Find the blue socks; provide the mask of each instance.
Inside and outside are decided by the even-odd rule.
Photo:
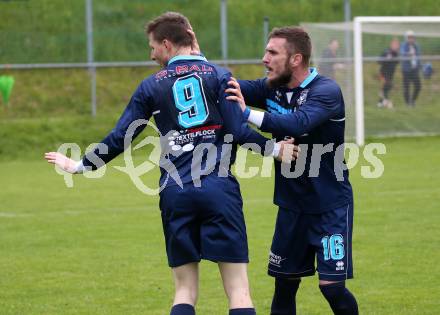
[[[301,279],[291,279],[275,278],[275,290],[272,302],[271,309],[271,315],[296,315],[296,295]]]
[[[193,306],[189,304],[177,304],[173,306],[171,310],[170,315],[195,315],[195,310]]]
[[[239,308],[237,309],[230,309],[229,311],[229,315],[256,315],[255,309],[253,308]]]
[[[355,297],[351,293],[345,286],[345,280],[340,282],[328,285],[324,285],[320,286],[320,290],[330,305],[332,310],[335,315],[358,315],[358,306]]]

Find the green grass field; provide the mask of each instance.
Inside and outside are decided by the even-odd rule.
[[[173,289],[170,271],[167,266],[157,197],[143,195],[134,186],[126,175],[109,166],[102,179],[87,179],[81,176],[74,177],[74,188],[66,188],[62,177],[41,159],[0,161],[0,271],[0,314],[167,314],[172,300]],[[378,179],[363,179],[360,175],[360,166],[369,164],[361,161],[350,173],[355,193],[355,219],[354,242],[355,279],[349,282],[349,287],[357,296],[361,314],[438,314],[440,310],[439,228],[440,170],[436,165],[440,159],[440,137],[383,140],[388,152],[382,157],[385,167],[384,175]],[[251,261],[249,271],[253,297],[259,314],[269,314],[273,282],[266,274],[266,263],[277,210],[272,203],[273,179],[257,177],[252,179],[240,179],[244,201],[247,222]],[[205,261],[201,266],[201,282],[198,314],[227,314],[227,306],[216,265]],[[298,296],[299,314],[330,314],[330,310],[319,291],[316,276],[303,281]],[[158,171],[143,178],[151,185],[157,184]],[[249,154],[249,165],[259,165],[260,157]],[[123,165],[122,159],[118,159],[109,165]]]

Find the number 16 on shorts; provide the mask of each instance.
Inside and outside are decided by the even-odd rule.
[[[340,234],[334,234],[330,236],[326,236],[321,239],[321,243],[323,247],[324,260],[327,261],[331,259],[334,260],[339,260],[343,259],[345,255],[344,242],[343,236]]]

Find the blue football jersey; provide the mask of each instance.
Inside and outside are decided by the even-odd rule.
[[[275,160],[275,182],[274,203],[284,208],[310,213],[319,213],[334,209],[346,204],[352,200],[352,190],[348,177],[348,171],[343,167],[343,153],[345,122],[345,109],[342,93],[336,82],[317,73],[316,69],[311,68],[309,75],[298,88],[290,89],[285,87],[269,88],[266,82],[267,78],[250,81],[244,80],[239,81],[246,104],[266,110],[260,130],[272,133],[277,140],[282,140],[287,136],[295,138],[295,144],[299,144],[302,149],[299,160],[292,163],[289,171],[295,174],[290,178],[283,176],[281,163]],[[298,170],[303,169],[302,173],[294,170],[301,159],[305,160],[303,166],[298,166]],[[317,151],[323,152],[321,156]]]
[[[83,157],[83,165],[94,169],[110,161],[125,150],[124,139],[131,125],[140,120],[148,120],[153,117],[161,137],[162,156],[160,164],[161,168],[161,184],[171,185],[187,183],[208,174],[216,174],[220,176],[230,176],[230,166],[235,161],[236,144],[253,143],[257,144],[262,153],[272,153],[273,143],[248,126],[237,103],[226,100],[225,90],[231,75],[229,71],[208,62],[204,57],[196,56],[176,56],[170,60],[165,68],[143,80],[136,90],[116,126],[100,143],[107,145],[108,151],[105,155],[98,148]],[[145,128],[146,124],[141,124],[133,133],[133,139]]]

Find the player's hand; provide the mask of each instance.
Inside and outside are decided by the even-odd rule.
[[[192,28],[191,28],[187,30],[188,34],[192,37],[191,51],[191,55],[200,55],[201,51],[195,33]]]
[[[224,91],[227,93],[233,94],[226,97],[227,100],[232,101],[238,102],[242,111],[244,112],[246,108],[246,106],[243,95],[242,95],[240,86],[237,80],[233,77],[230,78],[232,79],[228,82],[229,88]]]
[[[298,158],[299,155],[301,150],[299,146],[294,144],[294,138],[290,138],[290,139],[277,142],[281,145],[279,153],[276,159],[284,163],[290,163]]]
[[[78,166],[78,162],[73,160],[58,152],[47,152],[49,153],[45,153],[45,159],[46,159],[48,163],[54,164],[58,166],[63,170],[69,173],[74,174],[77,172]]]

